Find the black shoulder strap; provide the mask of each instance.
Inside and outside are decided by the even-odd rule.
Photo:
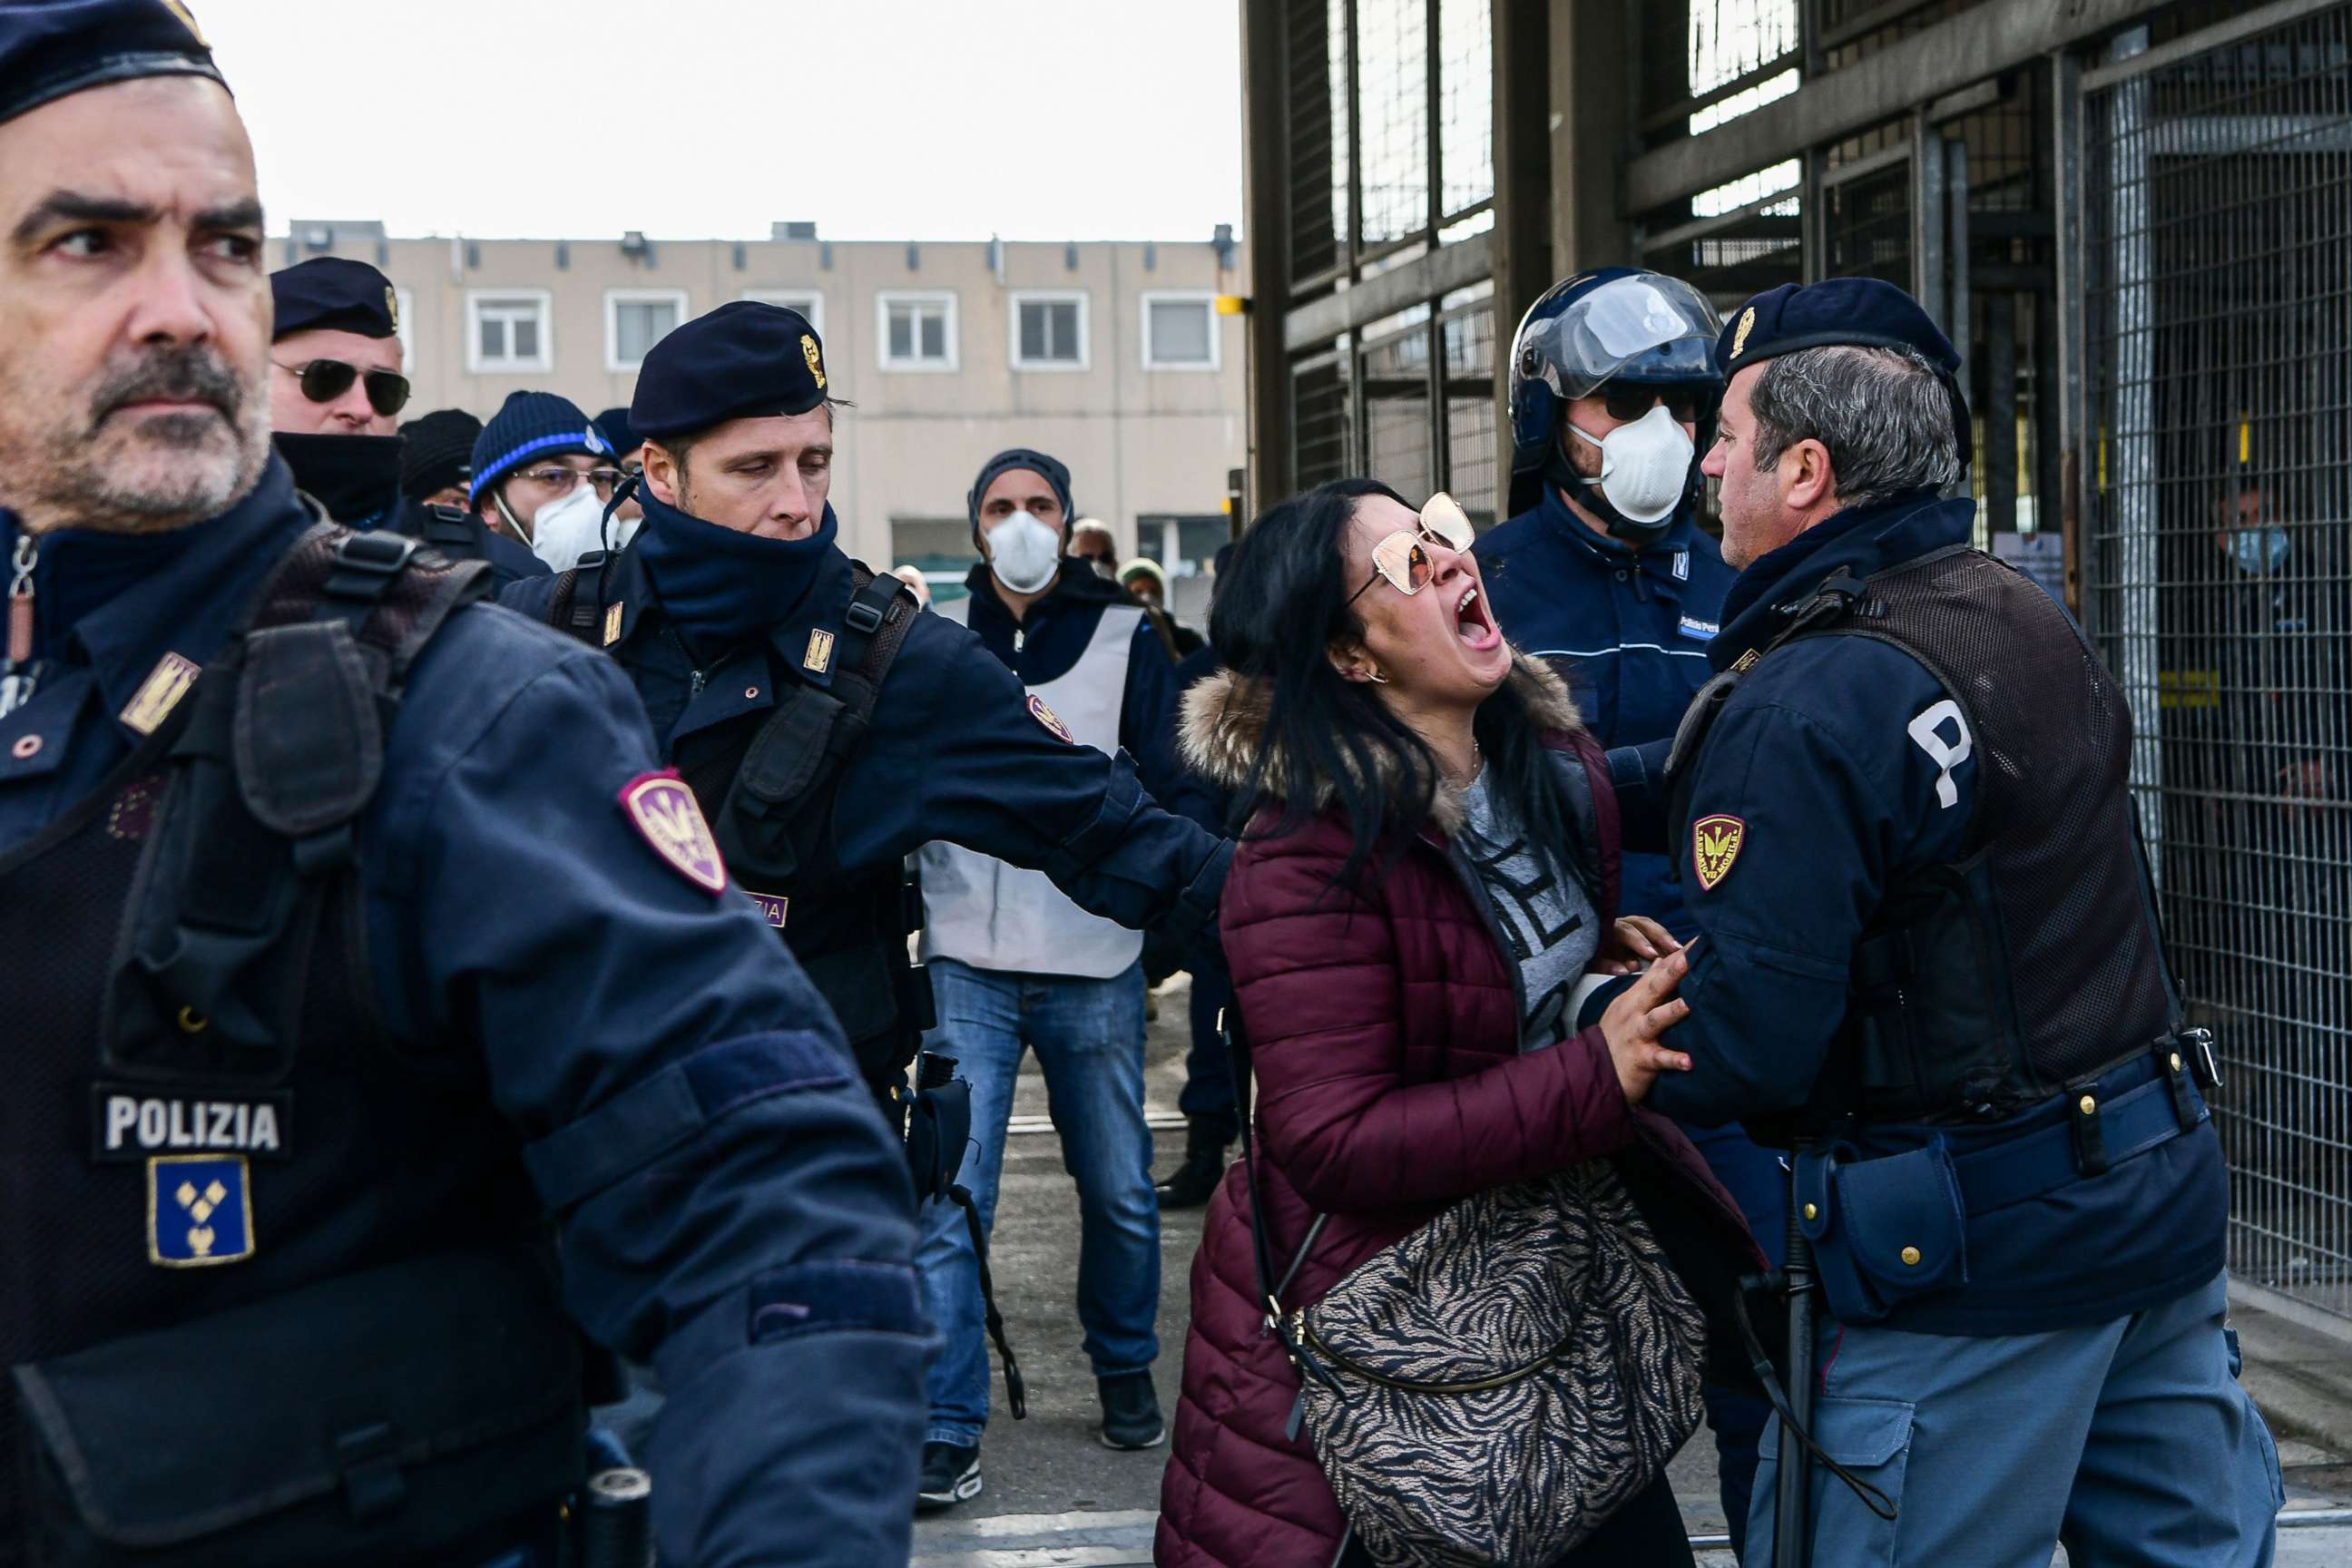
[[[604,608],[599,592],[581,593],[583,570],[602,567],[604,558],[602,552],[593,552],[576,565],[555,574],[553,593],[547,616],[547,624],[593,647],[607,646],[604,618]],[[602,585],[603,576],[601,569],[586,579],[593,585]]]
[[[331,907],[325,889],[356,864],[355,827],[381,782],[384,735],[415,659],[454,612],[487,595],[489,571],[483,561],[451,562],[403,535],[321,524],[306,531],[273,574],[241,627],[182,702],[186,714],[168,750],[171,786],[138,878],[105,1027],[109,1052],[138,1054],[141,1043],[173,1037],[220,1070],[277,1072],[290,1061],[310,940]]]
[[[1801,605],[1784,606],[1792,616],[1789,625],[1761,647],[1751,650],[1709,679],[1694,697],[1678,723],[1666,762],[1665,775],[1670,792],[1690,766],[1713,723],[1738,685],[1763,658],[1800,637],[1830,629],[1865,599],[1867,584],[1843,568],[1829,578]]]
[[[836,649],[839,662],[830,694],[797,681],[781,689],[776,710],[751,742],[736,772],[730,805],[752,820],[738,824],[770,838],[779,825],[797,814],[803,802],[816,798],[861,744],[884,681],[920,608],[910,587],[892,575],[874,574],[861,563],[852,563],[854,592]]]
[[[467,514],[454,508],[440,506],[421,507],[422,517],[417,536],[425,542],[454,558],[467,559],[479,557],[484,553]]]

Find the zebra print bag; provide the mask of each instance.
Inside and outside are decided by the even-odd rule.
[[[1269,1288],[1270,1318],[1301,1374],[1300,1418],[1354,1534],[1377,1563],[1400,1568],[1545,1568],[1651,1483],[1700,1422],[1705,1321],[1607,1161],[1592,1161],[1550,1178],[1499,1188],[1462,1201],[1351,1272],[1312,1307],[1286,1314]]]

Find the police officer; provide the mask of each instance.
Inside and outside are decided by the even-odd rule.
[[[1181,938],[1211,921],[1231,852],[1220,839],[1152,805],[1128,758],[1073,743],[1061,720],[964,627],[919,608],[906,584],[845,556],[828,500],[835,437],[824,351],[814,327],[797,312],[761,301],[731,302],[674,331],[647,353],[630,413],[644,447],[644,530],[620,556],[509,590],[502,602],[607,647],[637,685],[662,750],[706,806],[730,866],[839,1014],[873,1093],[894,1109],[932,1012],[929,977],[908,961],[908,940],[920,910],[903,880],[904,858],[935,840],[1042,871],[1087,910],[1132,928],[1160,922]],[[926,1443],[923,1495],[977,1474],[975,1458],[952,1464]]]
[[[1584,721],[1603,746],[1629,746],[1666,738],[1711,671],[1706,654],[1733,575],[1696,519],[1704,486],[1700,448],[1710,439],[1722,384],[1712,356],[1720,321],[1712,304],[1687,283],[1655,272],[1614,266],[1572,276],[1539,298],[1520,324],[1511,355],[1514,516],[1475,545],[1496,623],[1521,649],[1546,658],[1570,683]],[[1777,1254],[1785,1227],[1786,1185],[1773,1159],[1735,1126],[1687,1130],[1768,1251]],[[1710,1383],[1706,1402],[1717,1442],[1721,1498],[1735,1542],[1741,1539],[1769,1405],[1751,1390]],[[1628,851],[1623,858],[1623,910],[1657,919],[1684,941],[1695,934],[1664,855]]]
[[[0,555],[12,569],[0,672],[0,983],[11,1049],[0,1127],[12,1173],[0,1202],[23,1259],[0,1304],[0,1563],[165,1554],[178,1561],[484,1563],[548,1542],[583,1467],[581,1329],[661,1368],[673,1405],[651,1452],[660,1554],[675,1563],[868,1565],[907,1558],[925,1348],[904,1169],[819,998],[734,887],[688,793],[661,772],[625,682],[605,659],[478,601],[483,567],[317,521],[268,442],[269,308],[262,216],[246,132],[185,8],[162,0],[45,0],[0,7]]]
[[[2132,725],[2125,697],[2063,611],[2034,584],[1970,546],[1973,504],[1940,494],[1963,473],[1969,428],[1953,349],[1911,297],[1875,279],[1840,279],[1759,295],[1731,318],[1715,351],[1728,383],[1706,471],[1719,479],[1726,562],[1739,571],[1708,658],[1717,671],[1671,745],[1612,753],[1633,828],[1662,801],[1699,941],[1681,992],[1693,1011],[1670,1041],[1694,1066],[1658,1083],[1658,1109],[1700,1123],[1738,1118],[1795,1148],[1795,1196],[1825,1300],[1812,1405],[1811,1562],[2045,1564],[2062,1531],[2077,1559],[2223,1568],[2267,1563],[2280,1493],[2272,1441],[2232,1375],[2222,1258],[2229,1184],[2203,1095],[2213,1080],[2209,1037],[2185,1031],[2161,955],[2125,788]],[[1759,1472],[1747,1562],[1775,1562],[1777,1430]]]
[[[639,491],[646,525],[627,552],[507,591],[501,603],[575,631],[621,661],[642,697],[663,755],[697,788],[736,873],[841,1015],[877,1098],[891,1103],[920,1042],[929,982],[905,961],[909,910],[902,890],[902,858],[934,837],[1047,870],[1090,910],[1135,927],[1165,921],[1187,932],[1213,919],[1228,853],[1220,840],[1158,810],[1139,789],[1131,763],[1067,742],[1055,718],[960,627],[918,610],[910,589],[845,555],[828,497],[834,439],[821,340],[799,313],[761,301],[735,301],[684,325],[654,347],[641,370],[631,416],[646,458]],[[878,684],[868,660],[880,647],[886,660]]]
[[[407,499],[402,484],[406,441],[392,422],[409,396],[397,332],[397,295],[383,273],[361,261],[321,256],[270,275],[274,318],[268,402],[276,443],[299,489],[316,499],[332,519],[354,529],[388,528],[424,541],[452,558],[486,560],[499,584],[548,570],[526,547],[496,534],[462,510]]]

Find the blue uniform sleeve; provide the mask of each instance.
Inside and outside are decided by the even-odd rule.
[[[408,1037],[477,1046],[496,1102],[525,1140],[524,1163],[561,1226],[567,1302],[595,1339],[658,1365],[669,1397],[650,1453],[660,1554],[678,1564],[856,1565],[905,1561],[922,1419],[926,1336],[914,1272],[911,1199],[901,1157],[851,1067],[830,1013],[740,893],[713,894],[681,872],[621,805],[621,791],[656,763],[625,676],[605,658],[489,608],[463,616],[421,662],[404,708],[437,721],[397,728],[379,818],[384,875],[372,891],[389,1010]],[[481,702],[485,665],[513,676],[499,701]]]
[[[903,855],[936,838],[1046,873],[1081,908],[1134,930],[1157,926],[1179,942],[1213,922],[1232,849],[1222,839],[1160,808],[1140,786],[1132,760],[1065,742],[1032,713],[1024,684],[967,629],[929,614],[920,617],[885,682],[866,745],[844,773],[843,798],[868,804],[872,809],[837,816],[835,851],[845,867],[867,866]]]
[[[1663,1114],[1704,1126],[1796,1109],[1808,1100],[1846,1012],[1848,974],[1853,948],[1895,874],[1956,858],[1965,844],[1976,766],[1958,710],[1921,665],[1885,645],[1841,636],[1796,646],[1760,668],[1727,704],[1697,762],[1680,867],[1687,910],[1701,934],[1681,992],[1692,1012],[1664,1042],[1693,1058],[1692,1070],[1660,1078],[1651,1101]]]

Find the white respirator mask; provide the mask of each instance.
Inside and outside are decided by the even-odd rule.
[[[531,523],[531,550],[555,572],[568,571],[586,553],[603,548],[601,534],[604,506],[593,486],[583,480],[561,499],[540,508]]]
[[[1631,521],[1652,524],[1668,517],[1685,496],[1695,448],[1693,441],[1662,402],[1640,418],[1616,427],[1598,441],[1569,421],[1568,428],[1579,438],[1599,449],[1601,457],[1600,489],[1611,505]]]
[[[1026,510],[1015,513],[988,528],[984,534],[992,572],[1005,588],[1019,595],[1039,593],[1052,581],[1060,561],[1061,539],[1055,530]]]

